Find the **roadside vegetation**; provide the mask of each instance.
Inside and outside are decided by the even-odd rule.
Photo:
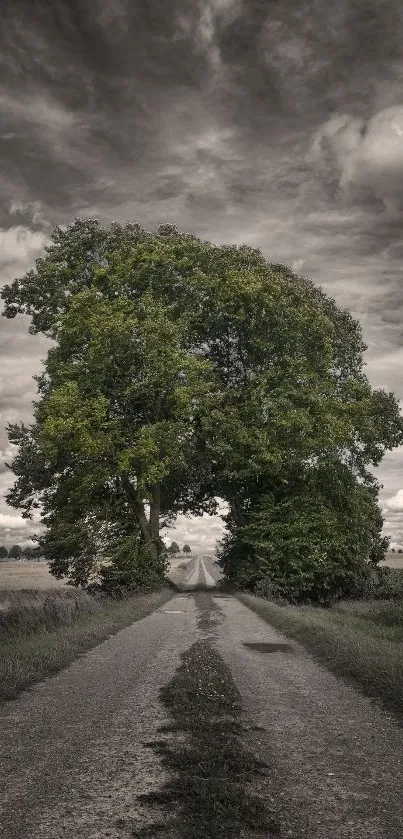
[[[166,586],[153,591],[146,591],[114,597],[106,594],[94,596],[85,591],[70,588],[50,591],[0,591],[0,700],[12,700],[23,690],[47,676],[63,669],[81,654],[91,649],[126,626],[146,616],[170,599],[174,593],[172,589]]]
[[[239,599],[266,621],[289,637],[295,639],[337,675],[349,679],[367,695],[383,702],[385,706],[403,716],[403,569],[379,569],[381,580],[373,579],[378,576],[374,571],[372,582],[360,598],[341,600],[327,609],[312,605],[293,605],[276,602],[265,597],[245,592],[238,592]]]
[[[53,575],[49,571],[48,563],[42,561],[33,563],[33,562],[8,561],[0,563],[0,593],[9,590],[44,590],[66,588],[66,580],[59,580]]]

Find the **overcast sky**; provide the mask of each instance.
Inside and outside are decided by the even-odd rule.
[[[151,231],[163,221],[216,242],[246,243],[260,248],[270,261],[282,261],[319,284],[361,321],[367,345],[367,372],[372,384],[403,395],[403,3],[397,0],[121,0],[2,0],[0,15],[0,152],[1,158],[0,267],[2,283],[22,275],[40,254],[54,225],[70,223],[76,216],[97,217],[101,222],[135,220]],[[0,443],[2,462],[10,457],[4,426],[7,421],[29,420],[37,373],[47,349],[43,338],[27,335],[28,319],[20,317],[12,322],[1,318]],[[384,485],[381,497],[386,516],[385,532],[393,536],[392,544],[403,545],[403,451],[390,452],[377,472]],[[181,520],[173,537],[208,549],[220,533],[220,521]],[[26,542],[34,528],[0,500],[0,543]],[[1,466],[1,493],[12,483],[12,474]]]

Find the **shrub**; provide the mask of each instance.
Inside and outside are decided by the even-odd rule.
[[[403,626],[403,602],[395,600],[386,605],[382,605],[377,611],[371,614],[371,619],[376,623],[383,626]]]
[[[161,547],[157,560],[152,558],[146,546],[140,543],[138,537],[126,537],[116,547],[110,558],[112,564],[102,566],[99,571],[100,581],[99,586],[101,590],[123,595],[126,591],[142,591],[151,590],[164,581],[167,565],[166,551]]]
[[[266,591],[269,598],[282,598],[290,603],[304,603],[328,606],[342,598],[352,597],[366,585],[371,575],[371,570],[384,556],[389,540],[381,535],[383,519],[376,501],[376,490],[359,483],[343,464],[325,462],[309,468],[303,477],[295,478],[293,485],[285,480],[286,490],[268,492],[256,500],[243,515],[243,522],[240,527],[234,518],[226,516],[228,531],[223,540],[220,554],[220,564],[228,578],[241,587],[256,593]]]
[[[403,601],[403,569],[396,568],[396,569],[385,566],[379,567],[370,567],[367,579],[363,581],[362,585],[357,585],[356,590],[351,594],[354,597],[365,599],[386,600],[399,600]]]

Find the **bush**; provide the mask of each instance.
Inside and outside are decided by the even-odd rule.
[[[371,619],[376,623],[382,626],[403,626],[403,603],[395,600],[385,605],[384,605],[371,615]]]
[[[109,593],[114,592],[116,596],[121,596],[130,591],[147,591],[153,589],[164,582],[167,569],[167,562],[166,551],[161,548],[159,552],[158,559],[152,558],[146,546],[140,543],[138,537],[127,537],[119,543],[110,557],[112,564],[101,566],[99,573],[100,581],[99,588]]]
[[[362,583],[357,585],[355,590],[350,596],[368,600],[394,600],[403,601],[403,569],[384,566],[380,567],[375,566],[369,568],[368,577]]]
[[[276,603],[279,605],[287,605],[288,600],[282,596],[280,587],[272,580],[267,576],[260,579],[253,587],[253,592],[255,595],[263,597]]]
[[[228,531],[223,540],[220,552],[220,564],[227,577],[242,588],[255,593],[264,592],[271,599],[282,599],[292,604],[312,604],[328,606],[342,598],[354,597],[369,581],[372,567],[384,557],[389,541],[381,535],[383,520],[377,503],[375,489],[359,483],[346,467],[339,463],[324,462],[307,470],[303,480],[295,478],[294,485],[286,481],[286,490],[268,492],[258,498],[243,515],[243,523],[240,527],[234,518],[226,516]]]

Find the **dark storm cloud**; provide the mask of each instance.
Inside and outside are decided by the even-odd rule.
[[[3,0],[0,11],[0,185],[3,199],[0,209],[0,267],[2,283],[22,274],[42,250],[55,223],[67,223],[75,216],[96,216],[102,221],[134,219],[150,229],[165,220],[217,242],[244,242],[260,248],[271,261],[283,261],[317,282],[361,319],[368,346],[368,373],[373,383],[403,394],[401,375],[403,348],[401,277],[403,250],[403,5],[397,0],[280,0],[271,3],[260,0],[106,0]],[[41,338],[26,335],[26,318],[9,323],[2,320],[0,340],[3,352],[0,448],[7,447],[3,423],[29,417],[34,387],[31,381],[47,349]],[[397,493],[397,469],[386,459],[391,493]]]

